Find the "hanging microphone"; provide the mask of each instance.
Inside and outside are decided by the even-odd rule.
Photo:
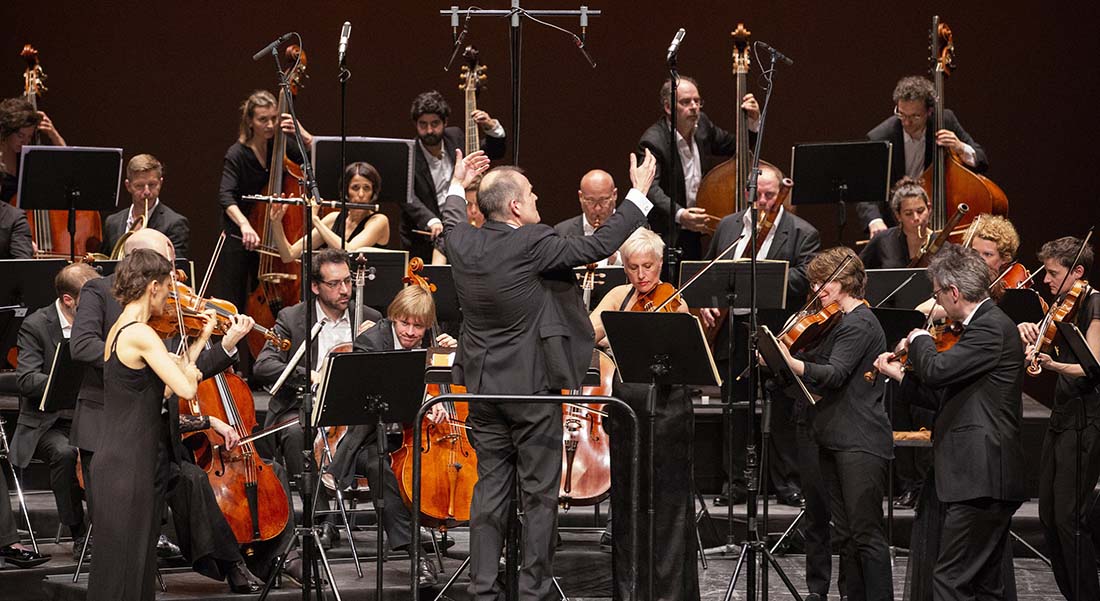
[[[283,35],[279,38],[266,46],[260,51],[253,55],[253,60],[257,62],[272,52],[272,50],[291,38],[294,35],[292,31]]]
[[[679,47],[683,40],[685,35],[685,28],[680,28],[675,35],[668,49],[666,60],[670,62],[676,57]]]
[[[775,56],[775,58],[783,62],[789,66],[793,64],[793,60],[788,57],[773,47],[772,47],[766,43],[758,41],[757,43],[764,49],[770,53]]]
[[[463,24],[462,30],[458,35],[455,41],[452,54],[447,64],[444,68],[444,72],[448,72],[459,52],[466,40],[471,16],[473,9],[468,9]],[[454,12],[452,16],[452,23],[453,27],[457,27],[457,12]],[[457,11],[457,7],[452,8]]]
[[[345,56],[351,31],[351,23],[346,20],[343,24],[340,35],[338,47],[338,65],[343,66],[345,62]]]

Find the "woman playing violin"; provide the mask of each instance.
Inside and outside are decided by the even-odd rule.
[[[164,311],[170,289],[172,266],[163,256],[151,250],[137,249],[119,264],[112,291],[124,310],[107,335],[104,374],[104,429],[92,469],[92,495],[97,501],[93,521],[96,525],[96,555],[111,558],[110,562],[93,562],[88,594],[88,599],[154,599],[155,546],[160,528],[162,500],[158,496],[155,479],[161,457],[168,457],[175,442],[169,439],[168,414],[163,408],[165,398],[172,393],[193,398],[202,373],[193,365],[213,329],[214,320],[208,317],[205,328],[183,357],[173,357],[147,322]],[[232,447],[236,441],[230,436],[226,442]]]
[[[1080,537],[1080,553],[1075,552],[1074,532],[1079,528],[1086,529],[1086,513],[1084,509],[1100,473],[1100,396],[1069,349],[1055,346],[1050,353],[1038,353],[1039,366],[1058,374],[1052,411],[1042,449],[1039,482],[1039,517],[1051,556],[1056,582],[1066,599],[1100,599],[1100,584],[1095,568],[1096,550],[1091,537]],[[1055,298],[1067,293],[1092,269],[1093,250],[1085,245],[1079,261],[1073,263],[1083,242],[1075,237],[1065,237],[1043,244],[1038,254],[1046,272],[1044,281]],[[1071,319],[1083,334],[1094,356],[1100,355],[1100,294],[1086,284],[1085,289],[1077,299]],[[1030,355],[1041,334],[1036,323],[1020,323],[1018,329]],[[1075,570],[1080,576],[1080,589],[1076,597],[1073,589]],[[1080,468],[1076,467],[1076,457],[1080,457]]]
[[[694,425],[690,395],[684,387],[661,386],[657,403],[656,440],[648,441],[648,428],[641,427],[642,449],[651,444],[661,445],[653,466],[642,466],[639,490],[648,491],[648,474],[653,474],[656,533],[660,550],[654,560],[655,595],[662,600],[698,599],[700,595],[696,567],[696,548],[692,473]],[[642,228],[635,231],[619,249],[629,284],[611,289],[590,316],[598,344],[606,346],[607,342],[601,316],[604,311],[645,310],[649,301],[654,309],[663,299],[646,300],[648,295],[659,290],[664,244],[660,237],[650,230]],[[616,598],[629,599],[632,550],[630,546],[630,466],[631,450],[627,435],[633,427],[631,421],[615,405],[609,405],[608,429],[611,443],[611,499],[613,555],[613,583]],[[615,383],[614,395],[631,404],[643,425],[647,421],[646,403],[647,385]],[[644,595],[647,563],[643,559],[637,567],[638,593]],[[643,551],[650,548],[644,524],[638,529],[640,547]],[[639,519],[647,513],[647,495],[643,493],[639,503]],[[686,303],[681,302],[676,311],[687,312]]]
[[[893,445],[890,424],[883,402],[883,387],[873,387],[862,375],[886,348],[885,335],[876,317],[863,301],[866,273],[862,263],[851,249],[838,247],[822,252],[809,263],[807,275],[823,306],[836,302],[840,308],[839,321],[819,344],[796,358],[780,347],[791,369],[810,390],[822,396],[814,405],[795,408],[805,413],[810,430],[799,433],[801,438],[810,435],[818,450],[818,462],[828,507],[819,506],[824,499],[817,494],[806,494],[806,514],[810,519],[810,530],[822,517],[826,529],[830,512],[848,589],[839,593],[853,599],[893,600],[891,563],[886,540],[881,499],[885,493],[888,461],[892,458]],[[831,282],[822,284],[847,257],[852,257]],[[807,567],[820,558],[807,553]],[[802,469],[803,476],[814,473],[813,469]],[[829,553],[826,537],[822,553]],[[812,493],[813,489],[804,484],[804,491]],[[827,590],[816,592],[824,597]]]
[[[313,249],[325,246],[340,248],[342,244],[349,253],[375,246],[383,246],[388,243],[390,230],[388,218],[384,214],[367,209],[349,208],[345,222],[338,210],[321,217],[317,207],[313,207]],[[381,176],[373,166],[365,162],[356,162],[347,166],[344,173],[344,180],[347,186],[345,193],[347,202],[369,204],[376,202],[381,186]],[[305,238],[300,238],[292,244],[288,241],[283,228],[282,219],[290,205],[273,203],[269,207],[270,223],[280,257],[284,262],[290,262],[302,255]]]
[[[911,263],[912,259],[920,255],[922,247],[929,241],[928,223],[931,213],[931,202],[920,181],[910,177],[903,177],[895,186],[889,203],[898,224],[873,237],[859,255],[866,269],[904,268]]]

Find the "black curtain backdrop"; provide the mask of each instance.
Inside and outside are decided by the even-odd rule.
[[[642,132],[659,116],[657,92],[665,73],[664,51],[678,26],[688,31],[680,55],[681,72],[699,79],[708,114],[721,125],[732,128],[735,106],[730,32],[743,21],[755,40],[766,41],[795,59],[778,74],[763,157],[787,168],[793,143],[857,139],[892,111],[891,90],[900,75],[927,73],[929,21],[936,12],[955,30],[958,69],[946,84],[947,105],[989,153],[991,168],[987,175],[1004,188],[1010,201],[1010,216],[1022,234],[1021,258],[1032,267],[1039,243],[1062,235],[1083,233],[1098,214],[1093,170],[1097,164],[1098,10],[1095,3],[1075,3],[1059,9],[1015,0],[1000,3],[792,2],[746,3],[591,0],[605,15],[591,18],[587,44],[600,65],[593,71],[565,35],[528,21],[524,26],[521,162],[540,197],[542,220],[551,224],[579,213],[575,192],[580,175],[596,166],[612,171],[623,194],[629,186],[628,158]],[[16,2],[0,5],[0,96],[19,95],[24,64],[18,54],[25,42],[39,49],[50,89],[39,102],[71,145],[122,146],[127,156],[151,152],[168,166],[162,199],[191,219],[195,259],[203,267],[220,227],[216,195],[224,151],[236,138],[239,102],[256,88],[277,88],[271,59],[253,63],[252,54],[287,30],[301,33],[307,54],[309,81],[297,100],[300,117],[314,135],[336,135],[339,124],[336,46],[342,21],[354,23],[349,53],[349,135],[412,137],[409,103],[418,92],[437,88],[461,112],[458,71],[442,71],[451,49],[450,20],[437,14],[450,2],[209,2]],[[507,20],[474,19],[468,41],[479,48],[490,78],[479,102],[512,133]],[[815,206],[799,212],[821,229],[826,247],[836,243],[835,210]],[[526,9],[578,7],[551,0],[530,0]],[[749,87],[759,94],[759,67],[754,61]],[[553,19],[556,24],[579,32],[577,20]],[[507,1],[482,1],[482,8],[507,8]],[[853,212],[846,238],[856,239]]]

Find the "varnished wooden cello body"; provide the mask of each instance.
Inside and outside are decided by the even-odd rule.
[[[966,204],[971,211],[958,221],[958,225],[966,226],[977,216],[983,214],[1007,215],[1008,211],[1008,200],[1002,189],[991,180],[968,169],[954,153],[945,147],[935,145],[933,164],[928,167],[922,177],[922,185],[932,201],[932,213],[930,223],[933,230],[943,230],[951,216],[955,214],[959,205]],[[944,129],[944,80],[955,68],[953,36],[950,28],[935,15],[932,22],[931,43],[936,100],[934,108],[934,133]]]
[[[249,296],[245,311],[254,318],[258,324],[269,328],[274,325],[276,316],[281,308],[295,304],[300,300],[300,286],[301,264],[296,262],[284,263],[279,257],[261,252],[259,258],[258,279],[259,283]],[[269,180],[263,195],[281,196],[287,193],[301,197],[303,193],[301,168],[286,155],[287,136],[280,128],[276,128],[270,158]],[[268,216],[268,207],[266,203],[254,203],[248,215],[249,223],[259,235],[263,247],[272,248],[276,246]],[[300,47],[291,44],[286,51],[286,58],[293,63],[286,75],[291,84],[291,93],[296,94],[301,85],[306,65],[306,55]],[[304,224],[300,207],[292,207],[283,217],[283,229],[288,240],[298,240],[304,233]],[[264,344],[263,338],[249,334],[248,343],[254,357],[258,355]],[[288,112],[288,102],[285,89],[281,89],[278,98],[278,115]]]

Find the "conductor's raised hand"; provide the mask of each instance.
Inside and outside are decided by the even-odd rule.
[[[642,161],[639,165],[635,152],[630,154],[630,177],[633,187],[644,194],[648,193],[656,174],[656,159],[647,147]]]
[[[455,165],[452,182],[459,185],[464,189],[468,188],[478,176],[489,168],[490,161],[483,151],[479,150],[464,157],[461,149],[456,149],[455,154]]]

